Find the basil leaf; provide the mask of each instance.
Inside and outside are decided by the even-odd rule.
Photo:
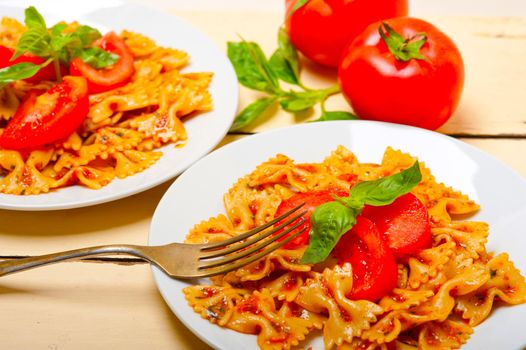
[[[259,99],[247,106],[236,118],[229,131],[235,131],[241,129],[256,120],[260,116],[276,101],[276,97],[268,97]]]
[[[106,51],[100,48],[96,47],[90,47],[82,50],[78,56],[84,62],[88,64],[97,69],[100,69],[114,64],[121,58],[117,55]]]
[[[86,57],[95,56],[94,52],[83,53],[95,40],[101,37],[101,35],[99,31],[91,27],[83,25],[79,26],[74,32],[68,33],[63,33],[65,27],[61,22],[51,28],[51,40],[50,44],[54,52],[56,52],[61,62],[67,65],[75,58],[83,55],[95,65],[101,68],[115,63],[117,58],[115,55],[111,55],[114,59],[110,59],[108,55],[98,54],[98,57],[90,59]]]
[[[252,43],[248,45],[251,54],[260,68],[264,72],[272,87],[272,92],[276,92],[280,90],[278,79],[275,73],[270,66],[268,61],[265,55],[259,45],[255,43]]]
[[[101,37],[100,32],[96,29],[86,25],[80,25],[75,31],[68,33],[62,33],[67,28],[67,24],[63,23],[56,23],[51,29],[51,34],[52,40],[58,42],[67,40],[67,41],[71,42],[75,41],[77,46],[82,47],[86,47],[91,44],[96,40]]]
[[[61,34],[63,30],[67,28],[67,24],[63,22],[61,22],[56,24],[50,28],[52,38],[54,36],[56,36]]]
[[[80,40],[70,33],[68,34],[61,34],[53,35],[51,36],[50,45],[52,49],[54,52],[58,52],[62,50],[67,46],[79,46],[80,44]]]
[[[51,52],[49,49],[50,37],[48,31],[34,30],[28,30],[23,33],[16,46],[14,55],[12,56],[11,61],[17,58],[23,54],[29,52],[37,56],[44,58],[51,56]]]
[[[25,16],[24,22],[28,28],[29,29],[40,28],[47,29],[47,27],[44,19],[40,13],[39,13],[34,6],[27,7],[24,12]]]
[[[309,0],[297,0],[297,2],[296,2],[288,16],[290,17],[295,12],[300,8],[304,6]]]
[[[276,77],[269,66],[268,62],[258,44],[244,41],[239,43],[228,42],[227,51],[227,55],[234,67],[239,82],[246,87],[260,91],[265,91],[271,93],[276,93],[279,89]]]
[[[352,187],[349,193],[349,198],[339,198],[352,207],[362,206],[366,204],[374,206],[381,206],[390,204],[398,197],[409,192],[421,181],[422,177],[418,160],[411,167],[400,172],[386,177],[371,181],[365,181],[357,184]]]
[[[290,40],[289,36],[285,28],[281,27],[278,32],[278,47],[282,54],[285,59],[289,64],[296,77],[299,77],[299,69],[300,71],[299,63],[299,59],[298,54],[296,48],[292,44]]]
[[[314,98],[308,97],[293,96],[282,99],[280,102],[281,107],[286,111],[294,113],[303,111],[308,109],[312,107],[317,104],[319,100]]]
[[[354,120],[358,119],[358,117],[352,113],[343,111],[324,111],[320,117],[320,118],[310,121],[313,122],[327,121],[342,120]]]
[[[49,49],[49,45],[51,38],[51,36],[47,29],[46,24],[42,16],[33,6],[31,6],[25,9],[25,22],[27,29],[22,35],[17,44],[14,55],[12,56],[11,60],[13,60],[25,53],[28,52],[40,57],[49,57],[51,54]]]
[[[93,42],[101,37],[101,33],[96,29],[92,27],[85,25],[81,25],[72,33],[75,37],[79,39],[80,42],[82,47],[85,47],[92,44]]]
[[[291,43],[288,35],[285,29],[281,27],[278,32],[278,48],[271,57],[269,63],[270,67],[276,74],[278,78],[291,84],[300,85],[299,80],[299,61],[297,51]]]
[[[308,109],[312,107],[325,98],[326,94],[323,90],[314,90],[316,91],[311,91],[295,93],[290,94],[282,99],[280,103],[283,109],[292,113],[303,111]]]
[[[419,183],[422,177],[420,171],[419,163],[417,160],[411,167],[405,170],[387,177],[376,180],[362,182],[355,185],[350,190],[349,197],[335,197],[335,201],[322,204],[313,211],[311,218],[312,229],[310,235],[309,244],[301,260],[304,263],[317,263],[326,259],[342,235],[350,229],[356,222],[356,217],[362,210],[365,204],[376,206],[387,205],[391,203],[400,196],[407,193]]]
[[[272,68],[278,76],[282,80],[292,84],[299,85],[299,60],[297,51],[290,41],[288,34],[282,26],[278,32],[278,48],[270,60],[270,64]]]
[[[79,42],[78,39],[73,36],[71,32],[66,34],[62,33],[67,27],[67,24],[63,23],[59,23],[54,25],[51,29],[51,36],[50,45],[52,49],[56,54],[56,57],[63,63],[67,65],[71,60],[72,52],[65,47],[69,46],[78,46]]]
[[[27,62],[23,62],[4,68],[0,69],[0,88],[2,88],[6,85],[17,80],[29,78],[35,75],[43,65],[38,65],[31,63]]]
[[[325,203],[317,207],[313,212],[311,218],[312,229],[310,233],[309,244],[301,259],[301,263],[308,264],[313,264],[321,262],[325,260],[333,249],[342,235],[348,231],[356,222],[357,211],[337,201]]]
[[[282,51],[278,49],[274,53],[269,60],[269,64],[272,70],[274,71],[278,78],[288,83],[298,85],[299,82],[297,77],[290,65],[283,55]]]
[[[97,39],[101,37],[100,32],[92,27],[84,25],[79,26],[74,32],[64,33],[64,30],[69,26],[64,23],[57,23],[48,31],[44,18],[32,5],[25,10],[25,22],[27,29],[22,35],[17,44],[12,60],[25,53],[30,53],[43,58],[52,58],[57,65],[60,61],[65,64],[69,64],[72,59],[79,56],[86,62],[96,68],[102,68],[115,63],[119,57],[101,49],[88,47]],[[26,66],[27,72],[31,71]],[[18,78],[23,79],[28,77]]]

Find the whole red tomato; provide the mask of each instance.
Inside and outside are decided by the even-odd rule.
[[[381,22],[374,23],[367,27],[343,52],[338,74],[342,92],[352,106],[355,113],[362,118],[412,125],[433,130],[438,128],[449,119],[459,103],[464,81],[464,66],[460,52],[452,40],[438,29],[429,23],[419,19],[406,17],[388,20],[385,27]]]
[[[365,29],[369,24],[381,20],[401,16],[406,16],[408,12],[408,0],[310,0],[291,15],[290,14],[297,0],[286,0],[286,27],[293,45],[308,58],[323,65],[337,67],[343,50],[347,44]]]

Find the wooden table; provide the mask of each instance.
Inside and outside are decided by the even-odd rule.
[[[157,290],[148,265],[124,259],[115,259],[114,263],[104,264],[96,261],[64,263],[0,279],[0,342],[2,349],[207,349],[208,347],[185,328],[168,309]],[[455,17],[439,15],[425,17],[453,37],[463,53],[467,70],[467,80],[460,107],[452,120],[439,130],[473,145],[493,155],[526,177],[526,109],[524,99],[526,95],[526,17]],[[0,258],[7,259],[84,246],[111,243],[146,244],[151,216],[158,202],[170,183],[166,183],[146,192],[114,202],[88,208],[51,212],[26,212],[0,211]],[[275,48],[275,33],[282,20],[282,14],[277,12],[243,12],[223,11],[220,16],[213,12],[193,12],[171,11],[199,27],[224,48],[226,40],[238,40],[237,34],[260,43],[267,53]],[[288,113],[280,113],[271,119],[265,119],[246,133],[226,136],[222,144],[250,134],[300,122],[315,116],[316,112],[298,119]],[[307,85],[324,86],[334,83],[335,73],[307,65],[303,74]],[[258,94],[241,89],[241,107],[253,100]],[[348,107],[340,95],[329,100],[329,106],[341,109]]]

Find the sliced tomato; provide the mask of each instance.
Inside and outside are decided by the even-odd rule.
[[[415,254],[422,249],[430,248],[432,243],[432,237],[427,209],[414,194],[408,193],[398,198],[390,205],[375,207],[366,205],[361,214],[374,222],[390,247],[396,256],[400,258]]]
[[[26,53],[22,55],[11,61],[11,57],[14,55],[14,50],[5,46],[0,46],[0,69],[11,66],[18,63],[27,62],[35,64],[41,64],[45,62],[45,59],[35,56],[30,53]],[[44,80],[56,80],[56,75],[53,64],[49,64],[41,69],[33,76],[29,78],[25,79],[25,81],[32,82],[38,82]],[[61,73],[63,76],[66,72],[65,66],[61,65]]]
[[[35,92],[30,92],[20,106],[0,137],[0,147],[8,149],[34,149],[39,147],[67,137],[81,126],[89,110],[89,103],[86,78],[66,76],[61,83],[39,95]]]
[[[275,217],[277,217],[302,204],[305,204],[300,210],[305,210],[306,212],[299,220],[305,221],[299,226],[298,230],[306,228],[304,232],[283,246],[286,249],[294,249],[308,244],[309,240],[309,232],[311,227],[310,220],[313,211],[320,205],[334,200],[333,196],[347,196],[348,193],[339,189],[335,189],[331,190],[327,190],[303,193],[298,193],[287,199],[281,202],[276,212]],[[290,225],[284,228],[285,229],[297,223],[297,220]],[[279,221],[276,226],[280,224]]]
[[[353,287],[351,292],[347,297],[357,300],[362,299],[375,301],[381,298],[396,287],[398,275],[396,260],[391,250],[383,240],[375,224],[370,220],[362,216],[358,216],[357,221],[353,228],[341,237],[332,253],[338,260],[340,264],[347,262],[351,263],[353,274]]]
[[[84,62],[79,58],[73,59],[70,65],[70,74],[76,76],[84,76],[88,82],[88,89],[90,94],[104,92],[125,85],[131,78],[134,72],[134,65],[133,54],[123,40],[114,32],[110,32],[95,42],[95,45],[106,51],[113,53],[119,56],[119,60],[111,66],[101,69],[97,69]]]
[[[10,60],[14,52],[14,50],[5,46],[1,45],[0,46],[0,68],[4,68],[9,66],[13,64]]]

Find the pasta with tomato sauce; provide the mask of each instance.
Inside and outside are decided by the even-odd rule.
[[[89,109],[80,127],[59,140],[28,149],[0,148],[0,193],[20,195],[37,194],[72,185],[79,185],[94,189],[98,189],[115,179],[131,176],[152,166],[163,154],[157,149],[168,144],[183,146],[188,139],[183,120],[212,109],[212,99],[208,90],[212,77],[212,72],[181,72],[191,59],[188,54],[180,50],[159,46],[151,39],[141,34],[124,30],[114,39],[124,44],[131,53],[133,73],[127,82],[102,91],[92,90],[93,84],[88,79],[89,97]],[[4,133],[23,102],[32,91],[50,91],[58,83],[50,80],[31,81],[27,79],[14,81],[0,90],[0,134]],[[0,24],[0,45],[12,51],[27,28],[14,19],[4,17]],[[66,33],[79,27],[78,23],[64,24]],[[70,82],[75,78],[68,77],[63,80]],[[13,144],[20,141],[15,138]]]
[[[387,293],[373,300],[353,298],[353,285],[358,283],[353,270],[360,268],[348,262],[340,263],[331,258],[320,265],[304,264],[300,262],[306,246],[300,243],[276,250],[258,261],[227,274],[211,277],[211,285],[195,285],[184,288],[185,297],[193,310],[212,323],[240,332],[257,335],[257,343],[261,349],[290,349],[301,345],[308,335],[314,332],[322,332],[325,349],[457,349],[468,340],[475,326],[484,321],[496,305],[508,304],[513,305],[526,302],[526,281],[505,252],[498,254],[486,251],[488,223],[460,219],[477,211],[480,207],[465,195],[436,181],[429,169],[420,163],[422,179],[410,192],[425,208],[431,239],[424,247],[396,259],[395,284]],[[235,236],[273,219],[282,203],[301,193],[315,193],[319,191],[348,192],[355,184],[392,175],[410,167],[416,160],[409,155],[388,147],[380,164],[360,163],[352,152],[340,146],[321,163],[298,164],[286,156],[280,154],[259,165],[253,172],[238,180],[224,196],[226,215],[222,214],[197,224],[187,235],[186,243],[205,243],[219,241]]]

